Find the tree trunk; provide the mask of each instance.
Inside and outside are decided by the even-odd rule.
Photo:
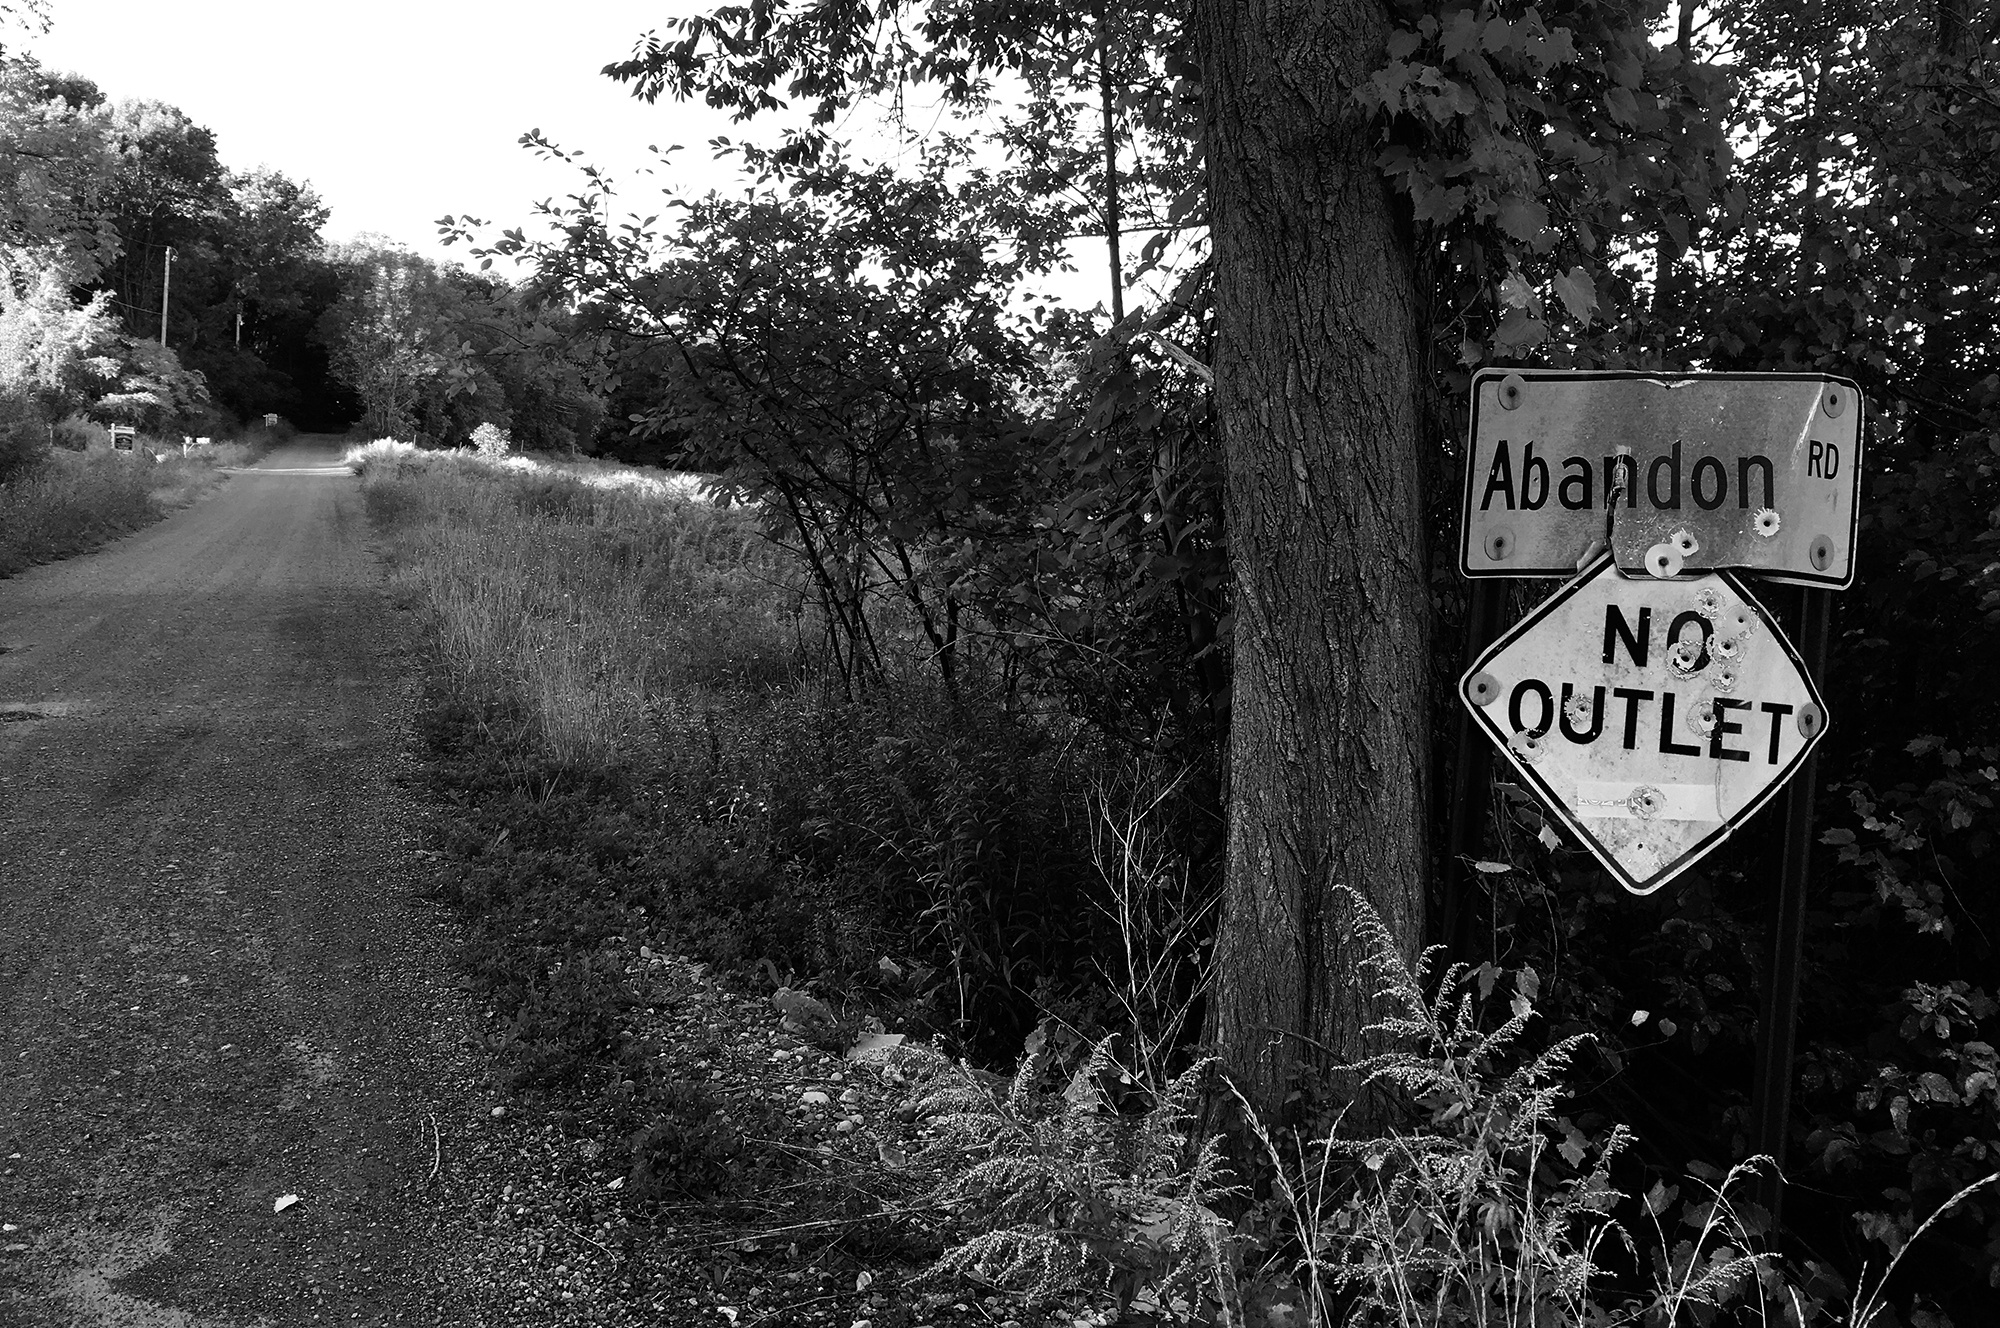
[[[1217,310],[1216,393],[1227,471],[1227,518],[1234,570],[1235,656],[1229,760],[1228,862],[1211,1031],[1253,1102],[1280,1103],[1293,1063],[1351,1060],[1374,1013],[1351,916],[1330,891],[1343,883],[1371,901],[1410,958],[1422,933],[1427,853],[1429,605],[1417,391],[1417,307],[1409,232],[1374,162],[1375,151],[1351,92],[1382,60],[1389,19],[1380,0],[1209,1],[1198,16]]]

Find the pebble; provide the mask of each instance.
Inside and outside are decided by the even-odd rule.
[[[831,1099],[827,1093],[817,1090],[808,1090],[801,1095],[800,1101],[802,1105],[815,1106],[824,1106],[831,1104]]]

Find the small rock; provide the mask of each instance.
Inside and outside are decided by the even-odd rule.
[[[800,1099],[801,1105],[816,1106],[830,1105],[831,1099],[827,1093],[817,1090],[808,1090],[802,1094]]]
[[[852,1134],[856,1130],[858,1123],[855,1119],[850,1118],[841,1120],[836,1127],[838,1133],[842,1135]]]
[[[496,1105],[490,1109],[490,1116],[495,1119],[500,1119],[506,1116],[506,1107]]]

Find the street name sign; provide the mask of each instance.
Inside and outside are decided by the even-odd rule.
[[[1865,401],[1853,382],[1831,376],[1776,374],[1657,375],[1640,373],[1486,369],[1475,374],[1461,531],[1460,569],[1469,577],[1573,575],[1592,550],[1608,546],[1619,568],[1663,577],[1728,568],[1804,585],[1845,589],[1852,581]]]
[[[1740,579],[1727,571],[1669,580],[1622,574],[1609,555],[1603,555],[1481,654],[1460,681],[1460,694],[1476,721],[1551,811],[1630,892],[1649,894],[1711,851],[1795,773],[1827,727],[1823,702],[1792,646]]]

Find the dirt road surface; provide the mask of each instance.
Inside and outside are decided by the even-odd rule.
[[[471,1237],[448,1197],[453,1144],[490,1126],[468,1050],[473,1015],[453,982],[448,923],[423,897],[409,724],[415,669],[409,617],[386,598],[357,487],[330,440],[305,440],[232,477],[220,493],[98,553],[0,582],[0,1324],[10,1328],[232,1328],[318,1323],[459,1323],[465,1299],[454,1254]]]

